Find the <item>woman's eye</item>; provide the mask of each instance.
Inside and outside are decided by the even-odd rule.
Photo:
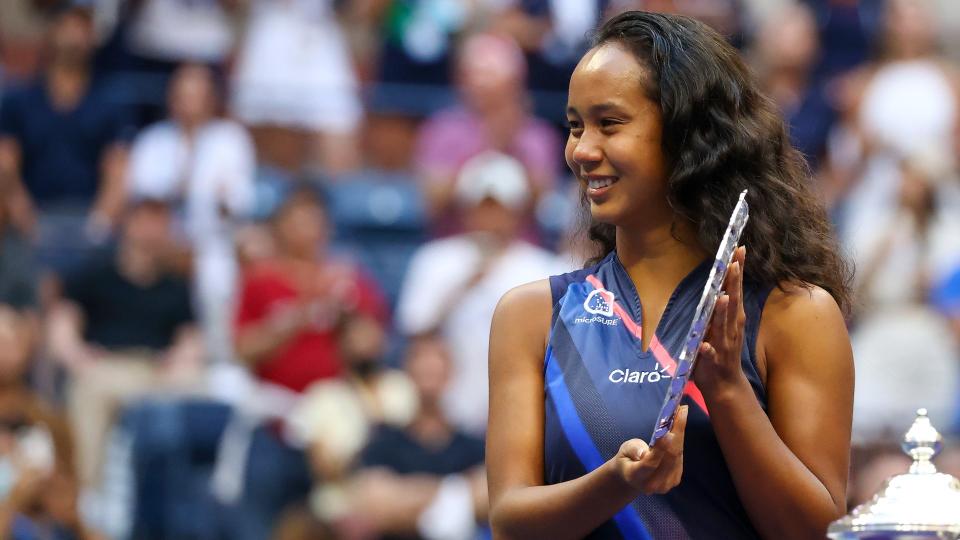
[[[579,133],[582,129],[582,124],[578,121],[566,121],[567,129],[573,133]]]
[[[621,124],[619,120],[611,118],[602,119],[600,123],[602,128],[609,128],[617,126]]]

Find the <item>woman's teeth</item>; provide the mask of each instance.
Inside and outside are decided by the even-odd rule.
[[[603,179],[592,179],[588,180],[588,187],[591,189],[598,189],[606,187],[611,185],[617,181],[613,178],[605,178]]]

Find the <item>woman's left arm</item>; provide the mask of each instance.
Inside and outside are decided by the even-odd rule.
[[[843,316],[834,298],[820,287],[789,287],[772,291],[762,314],[756,351],[766,367],[767,413],[762,409],[740,365],[745,317],[742,302],[742,272],[745,250],[740,248],[730,269],[725,288],[728,294],[718,301],[708,337],[700,352],[695,379],[707,402],[711,421],[740,497],[754,525],[764,538],[823,538],[830,522],[845,514],[852,417],[854,374],[852,351]]]

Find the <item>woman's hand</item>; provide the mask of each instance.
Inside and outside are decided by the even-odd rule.
[[[700,347],[693,377],[697,385],[708,399],[729,390],[741,388],[748,382],[742,370],[740,359],[743,347],[744,329],[746,318],[743,303],[743,267],[745,259],[746,248],[742,246],[736,249],[725,279],[723,288],[725,292],[717,301],[707,334]]]
[[[677,412],[674,423],[669,433],[659,440],[652,449],[642,439],[632,439],[624,442],[614,460],[620,476],[627,484],[645,494],[664,494],[680,483],[683,469],[683,452],[685,428],[687,420],[688,406],[681,406]]]

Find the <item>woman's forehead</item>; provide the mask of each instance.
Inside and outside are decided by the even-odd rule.
[[[643,86],[646,76],[646,71],[631,52],[616,44],[604,44],[588,51],[576,68],[571,78],[569,91],[571,103],[584,97],[590,100],[590,96],[604,96],[606,100],[630,100],[644,97]]]
[[[597,46],[591,49],[586,53],[578,64],[577,69],[585,71],[592,71],[609,70],[613,68],[627,69],[631,67],[640,68],[639,64],[633,54],[621,44],[614,42],[609,42]]]

